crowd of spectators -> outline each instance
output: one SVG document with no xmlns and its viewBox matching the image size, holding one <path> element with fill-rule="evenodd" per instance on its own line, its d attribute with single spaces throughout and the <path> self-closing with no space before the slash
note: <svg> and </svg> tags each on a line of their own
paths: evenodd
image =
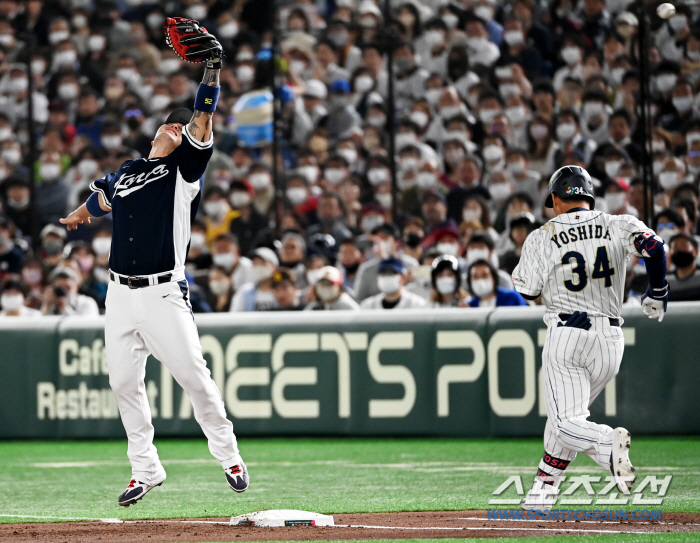
<svg viewBox="0 0 700 543">
<path fill-rule="evenodd" d="M 640 215 L 643 203 L 637 36 L 639 7 L 628 0 L 392 0 L 390 20 L 385 18 L 384 3 L 371 0 L 183 0 L 0 0 L 0 315 L 97 314 L 104 309 L 112 225 L 110 215 L 68 233 L 57 221 L 87 199 L 89 182 L 117 169 L 124 160 L 148 156 L 153 134 L 174 107 L 191 107 L 202 66 L 183 62 L 166 45 L 161 27 L 167 15 L 198 19 L 224 46 L 227 56 L 221 75 L 222 96 L 213 119 L 216 149 L 204 177 L 201 204 L 193 225 L 187 264 L 193 307 L 199 312 L 497 306 L 526 304 L 509 279 L 527 234 L 553 216 L 543 205 L 550 173 L 562 165 L 581 165 L 595 178 L 596 208 L 610 213 Z M 654 15 L 657 2 L 643 2 L 653 30 L 646 55 L 650 63 L 653 181 L 648 197 L 653 204 L 653 227 L 667 243 L 671 300 L 700 300 L 698 221 L 700 157 L 700 13 L 683 3 L 666 22 Z M 269 80 L 270 48 L 279 46 L 277 93 L 281 101 L 279 179 L 275 188 L 271 145 L 247 146 L 237 136 L 236 102 Z M 387 125 L 389 97 L 388 55 L 392 55 L 398 192 L 392 191 Z M 632 257 L 627 267 L 626 303 L 634 303 L 647 286 L 643 262 Z M 33 115 L 38 156 L 29 159 L 28 64 L 31 68 Z M 269 29 L 273 14 L 276 36 Z"/>
</svg>

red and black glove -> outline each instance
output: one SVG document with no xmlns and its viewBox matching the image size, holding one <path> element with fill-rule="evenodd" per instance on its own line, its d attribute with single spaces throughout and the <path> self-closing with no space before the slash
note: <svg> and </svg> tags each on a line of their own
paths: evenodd
<svg viewBox="0 0 700 543">
<path fill-rule="evenodd" d="M 167 44 L 184 60 L 195 63 L 206 62 L 208 68 L 218 69 L 222 67 L 223 49 L 220 43 L 205 28 L 200 26 L 198 21 L 179 17 L 167 18 L 163 26 Z"/>
</svg>

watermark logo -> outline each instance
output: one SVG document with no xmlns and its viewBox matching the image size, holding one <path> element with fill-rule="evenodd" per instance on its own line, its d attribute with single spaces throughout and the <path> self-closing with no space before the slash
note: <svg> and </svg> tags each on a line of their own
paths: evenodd
<svg viewBox="0 0 700 543">
<path fill-rule="evenodd" d="M 672 475 L 661 477 L 653 475 L 646 476 L 641 482 L 637 484 L 630 495 L 623 494 L 618 490 L 614 476 L 610 475 L 605 477 L 588 475 L 576 475 L 559 477 L 559 490 L 553 505 L 565 506 L 572 505 L 620 506 L 624 505 L 645 506 L 657 506 L 662 504 L 672 481 Z M 492 494 L 489 505 L 519 505 L 526 494 L 521 475 L 514 475 L 505 480 Z M 518 497 L 512 497 L 514 493 Z"/>
</svg>

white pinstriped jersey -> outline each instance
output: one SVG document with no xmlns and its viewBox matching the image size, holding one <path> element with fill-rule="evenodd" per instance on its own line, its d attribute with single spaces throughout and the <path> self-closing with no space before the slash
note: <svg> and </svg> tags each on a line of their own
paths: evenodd
<svg viewBox="0 0 700 543">
<path fill-rule="evenodd" d="M 516 291 L 529 296 L 541 295 L 547 310 L 545 322 L 552 324 L 551 317 L 560 313 L 572 313 L 576 311 L 586 311 L 590 317 L 606 317 L 619 318 L 623 301 L 627 259 L 630 254 L 641 256 L 635 249 L 634 240 L 640 233 L 654 233 L 643 222 L 630 215 L 611 215 L 598 211 L 580 210 L 561 214 L 530 234 L 526 240 L 522 249 L 520 261 L 513 272 L 512 278 Z"/>
</svg>

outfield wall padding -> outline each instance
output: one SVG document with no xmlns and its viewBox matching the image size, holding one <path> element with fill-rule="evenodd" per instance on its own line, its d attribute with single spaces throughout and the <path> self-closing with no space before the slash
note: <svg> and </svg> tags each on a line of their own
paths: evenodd
<svg viewBox="0 0 700 543">
<path fill-rule="evenodd" d="M 239 313 L 195 316 L 204 353 L 238 435 L 494 436 L 541 436 L 545 421 L 544 395 L 541 380 L 541 357 L 546 329 L 542 321 L 543 308 L 521 308 L 343 312 Z M 0 324 L 0 438 L 104 438 L 125 436 L 109 386 L 104 349 L 103 318 L 47 317 L 40 319 L 3 319 Z M 620 372 L 591 407 L 591 419 L 645 434 L 700 434 L 700 360 L 700 303 L 672 303 L 662 324 L 645 318 L 639 307 L 624 308 L 625 353 Z M 145 383 L 158 436 L 201 436 L 188 399 L 166 369 L 156 359 L 148 359 Z"/>
</svg>

